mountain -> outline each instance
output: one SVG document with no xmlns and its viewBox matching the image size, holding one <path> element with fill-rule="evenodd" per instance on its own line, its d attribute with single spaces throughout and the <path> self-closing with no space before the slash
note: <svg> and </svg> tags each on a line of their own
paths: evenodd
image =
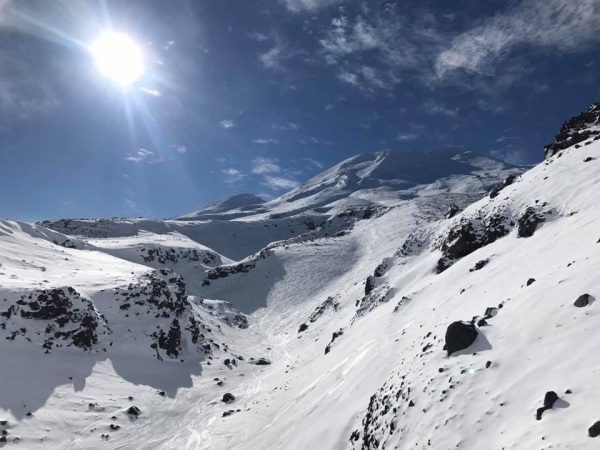
<svg viewBox="0 0 600 450">
<path fill-rule="evenodd" d="M 2 384 L 0 391 L 0 430 L 4 430 L 7 448 L 17 440 L 22 448 L 306 449 L 461 448 L 474 449 L 595 448 L 600 392 L 596 386 L 600 363 L 594 356 L 600 343 L 597 276 L 600 266 L 597 195 L 600 185 L 599 142 L 590 137 L 579 147 L 566 147 L 528 171 L 462 148 L 419 153 L 376 152 L 348 159 L 277 199 L 260 205 L 248 197 L 212 205 L 182 220 L 159 221 L 140 219 L 66 220 L 29 224 L 0 221 L 0 349 Z"/>
<path fill-rule="evenodd" d="M 232 219 L 246 215 L 245 212 L 260 209 L 261 205 L 265 202 L 262 198 L 252 194 L 239 194 L 210 204 L 179 217 L 178 220 L 207 220 L 216 218 L 227 219 Z"/>
</svg>

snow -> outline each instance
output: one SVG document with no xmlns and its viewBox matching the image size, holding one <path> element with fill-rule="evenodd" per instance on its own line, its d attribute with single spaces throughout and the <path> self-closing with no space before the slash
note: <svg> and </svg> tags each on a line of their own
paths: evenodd
<svg viewBox="0 0 600 450">
<path fill-rule="evenodd" d="M 587 435 L 587 428 L 599 419 L 597 336 L 600 320 L 597 303 L 578 309 L 572 302 L 584 292 L 598 299 L 597 276 L 600 266 L 598 223 L 599 159 L 583 162 L 586 156 L 599 157 L 600 141 L 578 149 L 571 148 L 522 174 L 494 198 L 483 195 L 492 185 L 523 170 L 465 150 L 447 150 L 423 156 L 386 152 L 362 155 L 337 165 L 297 189 L 256 209 L 241 212 L 245 202 L 222 203 L 204 210 L 202 220 L 151 221 L 132 219 L 46 223 L 42 226 L 0 221 L 0 296 L 7 304 L 36 289 L 71 286 L 105 315 L 112 334 L 101 341 L 107 351 L 90 351 L 64 346 L 45 354 L 38 344 L 19 337 L 0 346 L 3 385 L 0 391 L 0 419 L 9 420 L 7 445 L 28 448 L 257 449 L 436 448 L 526 449 L 531 448 L 594 448 L 595 441 Z M 137 291 L 158 268 L 182 274 L 187 288 L 186 315 L 203 324 L 211 352 L 202 355 L 188 340 L 179 358 L 154 358 L 147 337 L 155 327 L 165 327 L 173 319 L 128 317 L 110 306 L 131 283 Z M 441 246 L 452 229 L 500 213 L 508 234 L 458 259 L 442 273 L 435 273 Z M 470 348 L 447 356 L 443 350 L 445 329 L 453 321 L 482 317 L 487 307 L 497 308 Z M 544 218 L 530 238 L 518 237 L 518 220 L 530 206 Z M 534 416 L 547 391 L 556 391 L 560 400 L 537 421 Z M 383 261 L 385 269 L 374 278 L 374 291 L 365 296 L 365 281 Z M 149 248 L 177 257 L 146 261 Z M 310 322 L 311 314 L 330 298 L 336 303 Z M 133 420 L 123 412 L 134 403 L 143 413 Z M 453 204 L 463 211 L 447 220 L 445 211 Z M 236 397 L 232 404 L 220 402 L 227 391 Z M 479 260 L 490 259 L 482 269 L 471 271 Z M 262 357 L 270 359 L 271 365 L 252 364 Z M 424 163 L 436 166 L 419 174 Z M 224 358 L 236 359 L 236 364 L 224 365 Z M 191 249 L 201 258 L 190 262 Z M 70 240 L 75 248 L 56 245 Z M 109 430 L 111 422 L 122 428 Z"/>
</svg>

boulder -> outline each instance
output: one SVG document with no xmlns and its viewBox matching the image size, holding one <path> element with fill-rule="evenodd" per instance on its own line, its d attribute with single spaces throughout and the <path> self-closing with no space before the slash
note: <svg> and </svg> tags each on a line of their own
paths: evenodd
<svg viewBox="0 0 600 450">
<path fill-rule="evenodd" d="M 588 430 L 588 433 L 590 437 L 596 437 L 600 435 L 600 421 L 596 421 Z"/>
<path fill-rule="evenodd" d="M 574 305 L 574 306 L 579 307 L 584 307 L 589 305 L 591 301 L 591 295 L 586 293 L 581 295 L 575 300 Z"/>
<path fill-rule="evenodd" d="M 226 393 L 223 395 L 222 402 L 227 403 L 231 403 L 236 400 L 232 393 Z"/>
<path fill-rule="evenodd" d="M 467 322 L 457 321 L 448 326 L 445 336 L 445 348 L 449 357 L 453 353 L 467 348 L 476 340 L 478 333 L 475 326 L 471 323 Z"/>
</svg>

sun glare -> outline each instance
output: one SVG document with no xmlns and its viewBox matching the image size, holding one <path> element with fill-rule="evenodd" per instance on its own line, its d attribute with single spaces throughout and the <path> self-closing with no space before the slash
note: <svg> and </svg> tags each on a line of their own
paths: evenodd
<svg viewBox="0 0 600 450">
<path fill-rule="evenodd" d="M 139 79 L 144 72 L 144 58 L 140 47 L 127 34 L 112 32 L 105 32 L 91 45 L 90 50 L 95 59 L 97 67 L 103 75 L 125 87 Z"/>
</svg>

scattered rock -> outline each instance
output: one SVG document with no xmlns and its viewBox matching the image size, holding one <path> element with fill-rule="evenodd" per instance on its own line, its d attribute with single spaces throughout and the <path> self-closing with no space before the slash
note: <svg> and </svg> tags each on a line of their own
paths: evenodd
<svg viewBox="0 0 600 450">
<path fill-rule="evenodd" d="M 114 424 L 110 424 L 109 428 L 114 431 L 119 430 L 121 427 L 118 425 Z"/>
<path fill-rule="evenodd" d="M 558 395 L 553 391 L 549 391 L 545 394 L 544 401 L 544 407 L 549 409 L 553 407 L 554 403 L 558 400 Z"/>
<path fill-rule="evenodd" d="M 593 160 L 595 158 L 590 157 L 586 157 L 583 161 L 584 162 L 589 162 Z"/>
<path fill-rule="evenodd" d="M 256 365 L 270 365 L 271 363 L 271 361 L 265 358 L 262 357 L 260 358 L 253 363 Z"/>
<path fill-rule="evenodd" d="M 129 415 L 137 417 L 141 414 L 141 410 L 136 406 L 132 406 L 127 409 L 126 413 Z"/>
<path fill-rule="evenodd" d="M 599 436 L 600 434 L 600 421 L 596 421 L 588 430 L 588 432 L 589 436 L 593 438 Z"/>
<path fill-rule="evenodd" d="M 469 272 L 472 272 L 480 270 L 484 267 L 489 263 L 489 259 L 485 259 L 477 262 L 473 268 L 469 269 Z"/>
<path fill-rule="evenodd" d="M 468 322 L 456 321 L 448 326 L 445 336 L 445 347 L 448 356 L 457 351 L 459 351 L 467 348 L 476 340 L 478 333 L 474 325 Z"/>
<path fill-rule="evenodd" d="M 375 287 L 375 277 L 371 276 L 369 276 L 366 281 L 365 284 L 365 295 L 367 296 L 372 292 Z"/>
<path fill-rule="evenodd" d="M 486 369 L 490 367 L 492 363 L 491 361 L 487 361 L 485 366 L 486 368 Z"/>
<path fill-rule="evenodd" d="M 299 333 L 306 331 L 308 329 L 308 325 L 304 323 L 300 325 L 298 332 Z"/>
<path fill-rule="evenodd" d="M 516 179 L 516 175 L 511 175 L 508 177 L 503 181 L 499 183 L 491 189 L 490 194 L 489 193 L 490 198 L 494 198 L 498 196 L 500 192 L 501 191 L 506 187 L 512 184 L 513 184 Z"/>
<path fill-rule="evenodd" d="M 231 403 L 236 400 L 235 399 L 234 395 L 230 393 L 226 393 L 223 395 L 222 402 L 227 403 Z"/>
<path fill-rule="evenodd" d="M 591 295 L 586 293 L 581 295 L 575 300 L 574 305 L 575 306 L 579 308 L 582 307 L 588 306 L 590 303 L 592 298 Z"/>
<path fill-rule="evenodd" d="M 524 238 L 533 236 L 537 228 L 538 224 L 545 222 L 542 216 L 538 215 L 535 208 L 531 207 L 528 207 L 522 216 L 518 220 L 518 236 Z"/>
<path fill-rule="evenodd" d="M 529 278 L 527 281 L 526 285 L 529 286 L 535 282 L 536 280 L 533 278 Z"/>
</svg>

